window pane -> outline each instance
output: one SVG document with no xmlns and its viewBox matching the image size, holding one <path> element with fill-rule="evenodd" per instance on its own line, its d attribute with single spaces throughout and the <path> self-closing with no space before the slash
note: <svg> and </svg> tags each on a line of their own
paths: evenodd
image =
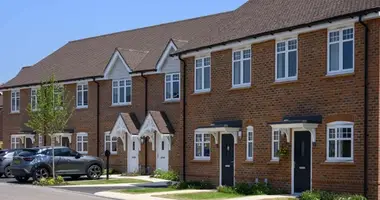
<svg viewBox="0 0 380 200">
<path fill-rule="evenodd" d="M 210 143 L 205 143 L 204 146 L 204 157 L 209 157 L 210 155 Z"/>
<path fill-rule="evenodd" d="M 118 103 L 118 88 L 113 88 L 113 103 Z"/>
<path fill-rule="evenodd" d="M 343 31 L 343 40 L 346 40 L 353 39 L 353 28 L 348 29 L 344 30 Z"/>
<path fill-rule="evenodd" d="M 197 143 L 196 146 L 196 155 L 197 157 L 201 157 L 202 155 L 202 145 L 199 143 Z"/>
<path fill-rule="evenodd" d="M 273 139 L 275 140 L 279 140 L 279 131 L 274 131 L 274 134 Z"/>
<path fill-rule="evenodd" d="M 235 52 L 233 54 L 233 59 L 236 60 L 240 60 L 241 58 L 241 52 L 239 51 Z"/>
<path fill-rule="evenodd" d="M 205 67 L 204 70 L 204 89 L 210 89 L 210 77 L 211 79 L 210 74 L 210 67 Z"/>
<path fill-rule="evenodd" d="M 330 62 L 330 66 L 329 71 L 335 71 L 339 70 L 339 43 L 334 43 L 336 44 L 330 44 L 330 59 L 329 57 L 330 61 L 328 62 Z"/>
<path fill-rule="evenodd" d="M 353 41 L 348 41 L 343 43 L 343 69 L 353 69 Z"/>
<path fill-rule="evenodd" d="M 274 157 L 278 157 L 278 153 L 279 149 L 278 146 L 279 142 L 275 142 L 273 143 L 274 147 L 273 145 L 274 150 L 273 148 L 274 152 L 273 150 L 274 154 Z"/>
<path fill-rule="evenodd" d="M 88 105 L 88 91 L 84 91 L 83 94 L 83 105 L 86 106 Z"/>
<path fill-rule="evenodd" d="M 351 157 L 351 140 L 341 140 L 337 142 L 337 145 L 338 157 L 344 158 Z"/>
<path fill-rule="evenodd" d="M 292 40 L 288 41 L 288 50 L 293 50 L 297 49 L 297 40 Z"/>
<path fill-rule="evenodd" d="M 118 87 L 118 81 L 113 81 L 113 87 Z"/>
<path fill-rule="evenodd" d="M 119 89 L 120 93 L 118 94 L 120 94 L 119 98 L 120 98 L 119 102 L 121 103 L 125 103 L 125 87 L 120 87 Z"/>
<path fill-rule="evenodd" d="M 250 64 L 251 60 L 244 60 L 243 63 L 243 83 L 250 83 L 251 79 L 251 75 Z"/>
<path fill-rule="evenodd" d="M 106 142 L 106 150 L 110 150 L 108 151 L 112 150 L 110 148 L 110 142 Z"/>
<path fill-rule="evenodd" d="M 82 92 L 78 92 L 78 98 L 77 96 L 78 100 L 77 98 L 78 105 L 77 103 L 78 106 L 82 106 Z"/>
<path fill-rule="evenodd" d="M 82 143 L 81 142 L 77 142 L 77 151 L 83 151 L 82 148 Z"/>
<path fill-rule="evenodd" d="M 253 137 L 253 136 L 252 132 L 248 132 L 248 141 L 252 141 Z"/>
<path fill-rule="evenodd" d="M 197 90 L 202 89 L 202 68 L 198 68 L 200 69 L 196 69 L 196 88 Z"/>
<path fill-rule="evenodd" d="M 335 129 L 329 129 L 329 138 L 331 139 L 335 138 Z"/>
<path fill-rule="evenodd" d="M 171 97 L 171 86 L 170 82 L 168 83 L 166 83 L 166 99 L 170 99 Z"/>
<path fill-rule="evenodd" d="M 285 76 L 285 53 L 281 53 L 277 55 L 277 78 L 284 78 Z"/>
<path fill-rule="evenodd" d="M 126 102 L 129 103 L 131 102 L 131 87 L 127 87 L 126 90 Z"/>
<path fill-rule="evenodd" d="M 240 61 L 236 61 L 238 62 L 234 62 L 234 84 L 239 84 L 241 83 L 240 78 Z"/>
<path fill-rule="evenodd" d="M 211 135 L 209 134 L 204 134 L 204 142 L 210 142 L 210 139 Z"/>
<path fill-rule="evenodd" d="M 278 43 L 277 46 L 277 52 L 280 52 L 285 51 L 285 46 L 286 46 L 285 42 L 280 42 L 282 43 Z"/>
<path fill-rule="evenodd" d="M 112 151 L 117 151 L 117 142 L 112 142 Z"/>
<path fill-rule="evenodd" d="M 196 142 L 201 142 L 202 140 L 202 135 L 200 134 L 196 134 Z"/>
<path fill-rule="evenodd" d="M 331 158 L 335 157 L 335 141 L 329 141 L 329 153 L 328 151 L 329 157 L 333 157 Z"/>
<path fill-rule="evenodd" d="M 197 61 L 196 59 L 196 67 L 201 67 L 202 65 L 202 59 L 198 59 Z"/>
<path fill-rule="evenodd" d="M 297 51 L 292 51 L 288 53 L 289 58 L 288 59 L 288 75 L 289 77 L 293 77 L 296 76 L 297 70 Z"/>
<path fill-rule="evenodd" d="M 329 42 L 338 42 L 339 40 L 339 31 L 334 31 L 336 32 L 330 32 L 329 35 Z"/>
<path fill-rule="evenodd" d="M 208 58 L 204 58 L 204 66 L 210 66 L 211 62 L 210 64 L 211 60 L 210 57 L 206 57 Z"/>
<path fill-rule="evenodd" d="M 166 81 L 171 81 L 171 75 L 166 75 Z"/>
<path fill-rule="evenodd" d="M 173 79 L 174 81 L 179 80 L 179 74 L 173 74 Z"/>
<path fill-rule="evenodd" d="M 179 82 L 174 82 L 173 85 L 173 98 L 179 98 Z"/>
<path fill-rule="evenodd" d="M 84 143 L 83 144 L 83 151 L 88 151 L 88 145 L 87 147 L 88 143 L 86 142 Z"/>
<path fill-rule="evenodd" d="M 253 143 L 251 142 L 249 143 L 248 144 L 248 157 L 253 157 Z"/>
<path fill-rule="evenodd" d="M 246 59 L 251 58 L 251 50 L 244 50 L 243 53 L 243 58 Z"/>
</svg>

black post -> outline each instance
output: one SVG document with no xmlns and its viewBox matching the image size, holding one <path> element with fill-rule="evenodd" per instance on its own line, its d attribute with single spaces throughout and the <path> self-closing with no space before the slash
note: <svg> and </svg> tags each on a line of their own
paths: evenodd
<svg viewBox="0 0 380 200">
<path fill-rule="evenodd" d="M 107 160 L 106 161 L 106 179 L 109 180 L 109 162 L 110 152 L 111 151 L 107 150 L 106 149 L 105 154 Z"/>
</svg>

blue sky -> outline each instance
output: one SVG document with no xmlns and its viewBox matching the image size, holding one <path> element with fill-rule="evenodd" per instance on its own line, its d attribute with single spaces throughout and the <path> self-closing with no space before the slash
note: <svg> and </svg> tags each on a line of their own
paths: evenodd
<svg viewBox="0 0 380 200">
<path fill-rule="evenodd" d="M 44 0 L 32 1 L 22 0 L 18 1 L 8 0 L 0 1 L 0 83 L 3 83 L 14 77 L 23 66 L 32 65 L 48 55 L 69 41 L 103 34 L 126 30 L 157 24 L 195 17 L 227 11 L 235 9 L 248 0 L 193 0 L 189 1 L 177 0 L 105 0 L 64 0 L 58 1 Z"/>
</svg>

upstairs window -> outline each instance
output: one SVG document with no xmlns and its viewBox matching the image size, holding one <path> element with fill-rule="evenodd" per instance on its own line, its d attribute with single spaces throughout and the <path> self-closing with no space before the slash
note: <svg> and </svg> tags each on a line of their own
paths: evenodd
<svg viewBox="0 0 380 200">
<path fill-rule="evenodd" d="M 206 92 L 210 91 L 211 83 L 211 58 L 209 57 L 203 57 L 205 58 L 200 58 L 195 60 L 195 92 Z"/>
<path fill-rule="evenodd" d="M 37 89 L 33 88 L 31 90 L 31 107 L 32 111 L 36 111 L 37 109 L 37 97 L 38 99 L 37 94 Z"/>
<path fill-rule="evenodd" d="M 88 106 L 88 84 L 86 83 L 84 84 L 78 84 L 77 87 L 77 108 L 87 108 Z"/>
<path fill-rule="evenodd" d="M 354 132 L 353 125 L 355 125 L 351 122 L 334 122 L 327 124 L 327 161 L 352 161 L 353 159 L 353 136 Z"/>
<path fill-rule="evenodd" d="M 297 39 L 290 39 L 283 41 L 277 42 L 276 49 L 276 81 L 297 80 L 297 48 Z"/>
<path fill-rule="evenodd" d="M 11 93 L 11 112 L 13 112 L 11 113 L 20 112 L 20 90 L 12 90 Z"/>
<path fill-rule="evenodd" d="M 251 84 L 251 51 L 250 49 L 246 49 L 244 50 L 234 51 L 233 54 L 233 67 L 232 71 L 233 81 L 233 87 L 239 87 L 250 86 Z"/>
<path fill-rule="evenodd" d="M 254 142 L 253 135 L 253 128 L 252 126 L 248 126 L 247 129 L 247 145 L 246 160 L 248 161 L 252 161 L 253 159 L 253 146 Z"/>
<path fill-rule="evenodd" d="M 328 36 L 328 69 L 327 74 L 330 75 L 346 73 L 352 73 L 354 70 L 354 28 L 346 28 L 337 30 L 329 31 Z"/>
<path fill-rule="evenodd" d="M 131 80 L 114 80 L 112 84 L 113 84 L 112 89 L 112 99 L 113 105 L 126 105 L 131 104 L 131 89 L 132 85 L 131 84 Z"/>
<path fill-rule="evenodd" d="M 211 139 L 211 135 L 206 133 L 195 133 L 195 139 L 194 143 L 195 147 L 194 148 L 195 159 L 200 160 L 210 160 L 210 155 Z"/>
<path fill-rule="evenodd" d="M 179 100 L 180 98 L 180 74 L 178 73 L 174 73 L 170 74 L 166 74 L 165 79 L 165 100 L 168 101 L 172 101 Z"/>
</svg>

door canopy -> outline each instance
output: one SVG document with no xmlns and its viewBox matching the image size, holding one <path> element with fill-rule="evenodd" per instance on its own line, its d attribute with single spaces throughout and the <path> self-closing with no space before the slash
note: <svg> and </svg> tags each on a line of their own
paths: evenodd
<svg viewBox="0 0 380 200">
<path fill-rule="evenodd" d="M 215 142 L 215 144 L 218 144 L 219 134 L 220 133 L 229 133 L 233 135 L 234 139 L 234 143 L 237 144 L 238 135 L 241 130 L 242 126 L 242 121 L 240 120 L 233 120 L 229 121 L 216 121 L 209 126 L 205 126 L 199 127 L 195 130 L 195 132 L 202 133 L 207 133 L 211 134 L 214 138 Z"/>
<path fill-rule="evenodd" d="M 155 137 L 161 137 L 167 139 L 169 143 L 169 151 L 171 147 L 171 138 L 174 133 L 174 131 L 169 121 L 169 120 L 164 112 L 156 111 L 149 111 L 141 128 L 139 132 L 139 137 L 149 137 L 149 140 L 152 144 L 152 150 L 156 149 L 155 148 Z"/>
<path fill-rule="evenodd" d="M 312 141 L 314 144 L 316 141 L 316 129 L 318 125 L 322 123 L 322 116 L 318 115 L 319 116 L 311 116 L 291 117 L 285 117 L 284 116 L 283 121 L 269 123 L 273 130 L 279 130 L 281 134 L 285 134 L 287 139 L 288 144 L 290 141 L 291 134 L 291 130 L 289 129 L 298 130 L 306 130 L 310 132 Z"/>
<path fill-rule="evenodd" d="M 123 148 L 125 152 L 126 150 L 127 141 L 126 139 L 127 135 L 132 138 L 133 137 L 138 137 L 139 123 L 134 113 L 120 113 L 110 133 L 111 137 L 114 136 L 121 139 L 123 144 Z"/>
</svg>

